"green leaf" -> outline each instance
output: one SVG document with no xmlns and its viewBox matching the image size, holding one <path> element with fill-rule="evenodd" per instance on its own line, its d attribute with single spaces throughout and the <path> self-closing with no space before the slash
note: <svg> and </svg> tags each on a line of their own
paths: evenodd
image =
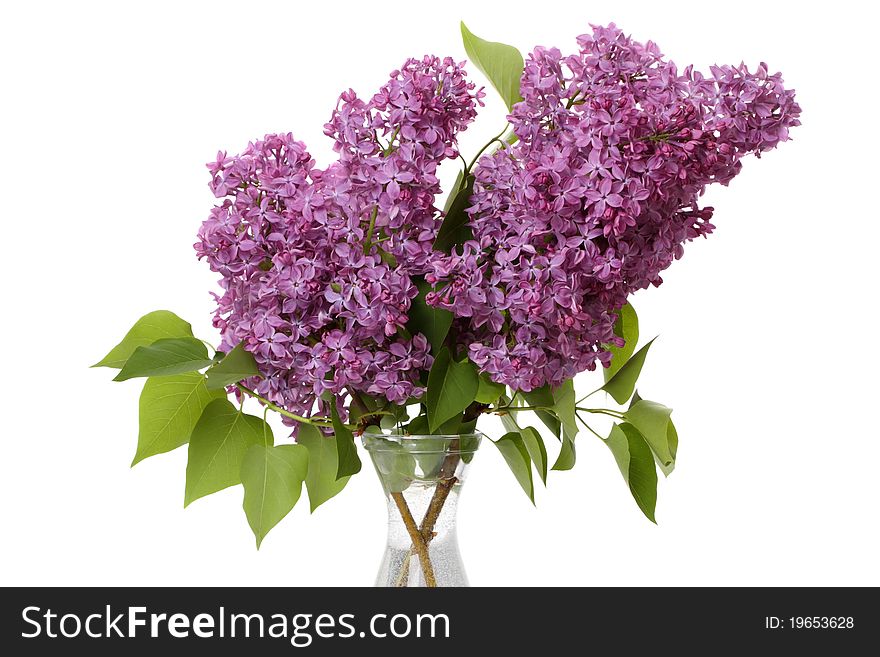
<svg viewBox="0 0 880 657">
<path fill-rule="evenodd" d="M 462 432 L 462 415 L 457 414 L 452 417 L 430 432 L 432 434 L 447 436 L 452 435 L 456 435 Z"/>
<path fill-rule="evenodd" d="M 602 371 L 606 384 L 631 357 L 638 343 L 639 331 L 638 317 L 632 305 L 627 302 L 618 312 L 618 316 L 614 326 L 614 333 L 625 340 L 625 345 L 621 348 L 613 346 L 607 346 L 613 356 L 610 366 Z"/>
<path fill-rule="evenodd" d="M 552 467 L 552 470 L 561 471 L 571 470 L 574 466 L 576 461 L 576 452 L 574 442 L 571 438 L 564 436 L 562 440 L 561 449 L 556 461 Z"/>
<path fill-rule="evenodd" d="M 382 445 L 371 449 L 370 454 L 375 467 L 385 490 L 389 493 L 402 492 L 408 488 L 415 475 L 416 462 L 414 456 L 405 449 L 401 444 L 391 440 L 384 440 L 377 437 L 371 439 L 382 443 Z"/>
<path fill-rule="evenodd" d="M 670 416 L 670 418 L 667 427 L 667 441 L 669 452 L 672 457 L 672 462 L 668 464 L 661 463 L 658 457 L 658 464 L 665 477 L 667 477 L 671 474 L 675 467 L 675 461 L 677 457 L 678 439 L 677 431 Z"/>
<path fill-rule="evenodd" d="M 120 369 L 139 346 L 147 346 L 160 339 L 188 337 L 193 337 L 191 325 L 170 311 L 164 310 L 158 310 L 147 314 L 140 318 L 127 333 L 121 342 L 114 347 L 104 358 L 91 367 L 108 367 Z"/>
<path fill-rule="evenodd" d="M 417 297 L 412 300 L 409 312 L 409 319 L 407 327 L 411 334 L 422 333 L 427 339 L 431 347 L 432 354 L 438 354 L 447 335 L 453 319 L 452 313 L 444 309 L 429 306 L 425 300 L 426 294 L 432 291 L 432 286 L 425 281 L 423 277 L 419 276 L 412 279 L 419 291 Z"/>
<path fill-rule="evenodd" d="M 553 407 L 555 403 L 553 396 L 548 386 L 544 386 L 522 394 L 530 406 L 538 406 Z M 550 411 L 536 411 L 536 414 L 550 431 L 554 435 L 558 438 L 562 438 L 561 422 L 554 412 Z"/>
<path fill-rule="evenodd" d="M 131 465 L 133 466 L 145 458 L 170 451 L 188 442 L 191 434 L 204 409 L 212 400 L 225 398 L 223 391 L 210 391 L 206 389 L 203 375 L 196 373 L 183 374 L 147 379 L 139 399 L 139 429 L 137 450 Z"/>
<path fill-rule="evenodd" d="M 578 431 L 576 420 L 576 397 L 572 378 L 568 379 L 552 391 L 553 398 L 554 402 L 553 407 L 555 413 L 561 422 L 564 435 L 569 437 L 573 441 Z"/>
<path fill-rule="evenodd" d="M 206 385 L 209 389 L 222 389 L 229 385 L 237 383 L 242 380 L 255 376 L 260 376 L 260 372 L 252 355 L 244 349 L 243 343 L 238 343 L 223 359 L 208 370 Z"/>
<path fill-rule="evenodd" d="M 522 100 L 520 92 L 520 79 L 523 73 L 524 65 L 523 57 L 517 49 L 505 44 L 486 41 L 474 35 L 462 21 L 461 29 L 464 46 L 469 59 L 487 78 L 503 99 L 509 110 L 518 102 Z"/>
<path fill-rule="evenodd" d="M 473 175 L 469 175 L 463 187 L 457 191 L 439 229 L 433 245 L 433 250 L 449 253 L 454 246 L 460 245 L 474 237 L 469 225 L 470 217 L 466 211 L 469 206 L 475 179 Z"/>
<path fill-rule="evenodd" d="M 641 433 L 632 424 L 624 423 L 612 427 L 609 437 L 605 442 L 612 452 L 620 470 L 638 506 L 649 520 L 656 523 L 655 512 L 657 493 L 657 475 L 652 452 Z"/>
<path fill-rule="evenodd" d="M 530 458 L 539 474 L 543 483 L 546 485 L 547 471 L 548 465 L 546 447 L 540 434 L 534 427 L 521 428 L 515 417 L 515 413 L 508 413 L 500 416 L 503 425 L 507 432 L 512 433 L 518 433 L 522 438 Z"/>
<path fill-rule="evenodd" d="M 185 506 L 200 498 L 234 485 L 241 483 L 241 467 L 245 454 L 251 446 L 260 444 L 271 447 L 274 443 L 271 427 L 261 418 L 244 414 L 226 399 L 216 399 L 206 406 L 190 437 L 186 473 Z"/>
<path fill-rule="evenodd" d="M 641 399 L 624 413 L 627 420 L 641 433 L 662 466 L 668 467 L 673 465 L 675 457 L 670 448 L 670 436 L 668 427 L 672 410 L 664 405 L 654 402 Z M 674 448 L 677 449 L 677 433 Z"/>
<path fill-rule="evenodd" d="M 458 193 L 461 188 L 464 175 L 464 170 L 460 169 L 451 188 L 444 205 L 443 210 L 444 215 L 448 214 L 451 206 Z"/>
<path fill-rule="evenodd" d="M 412 435 L 424 435 L 429 433 L 430 431 L 426 415 L 418 415 L 406 426 L 406 432 Z"/>
<path fill-rule="evenodd" d="M 336 480 L 358 473 L 361 469 L 362 465 L 355 446 L 353 434 L 341 421 L 336 406 L 335 402 L 330 404 L 332 421 L 334 430 L 337 456 L 337 463 Z"/>
<path fill-rule="evenodd" d="M 628 360 L 619 369 L 602 388 L 611 395 L 617 403 L 624 404 L 634 392 L 637 381 L 649 349 L 656 338 L 654 338 L 640 349 Z"/>
<path fill-rule="evenodd" d="M 255 536 L 258 550 L 267 533 L 291 511 L 301 496 L 302 484 L 307 475 L 309 454 L 308 450 L 300 445 L 289 445 L 269 446 L 257 444 L 250 447 L 245 455 L 241 466 L 240 475 L 244 490 L 243 508 L 250 526 Z"/>
<path fill-rule="evenodd" d="M 468 361 L 457 363 L 453 361 L 448 349 L 444 347 L 436 357 L 429 373 L 426 400 L 429 427 L 432 433 L 447 421 L 464 411 L 474 400 L 479 387 L 479 377 L 473 364 Z"/>
<path fill-rule="evenodd" d="M 543 483 L 546 485 L 548 464 L 546 448 L 543 439 L 537 430 L 532 427 L 525 427 L 520 433 L 528 453 Z"/>
<path fill-rule="evenodd" d="M 211 365 L 213 361 L 209 358 L 206 346 L 196 338 L 172 338 L 159 340 L 151 345 L 138 347 L 134 352 L 114 379 L 114 381 L 122 381 L 138 377 L 165 376 L 195 371 Z"/>
<path fill-rule="evenodd" d="M 498 400 L 506 391 L 506 386 L 493 381 L 485 374 L 479 374 L 478 389 L 475 397 L 475 401 L 485 404 L 491 404 Z"/>
<path fill-rule="evenodd" d="M 316 426 L 301 423 L 297 437 L 297 443 L 303 445 L 309 452 L 308 471 L 305 481 L 310 503 L 310 511 L 314 512 L 319 506 L 341 492 L 349 480 L 348 476 L 337 479 L 338 465 L 338 460 L 335 436 L 325 437 Z"/>
<path fill-rule="evenodd" d="M 522 488 L 534 505 L 534 493 L 531 463 L 528 451 L 519 432 L 510 432 L 494 443 L 499 450 Z"/>
</svg>

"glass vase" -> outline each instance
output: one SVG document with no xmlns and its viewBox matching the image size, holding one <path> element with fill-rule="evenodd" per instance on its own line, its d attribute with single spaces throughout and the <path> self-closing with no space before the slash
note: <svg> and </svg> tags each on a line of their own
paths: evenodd
<svg viewBox="0 0 880 657">
<path fill-rule="evenodd" d="M 458 547 L 456 528 L 456 515 L 459 497 L 468 467 L 480 443 L 482 435 L 478 433 L 455 435 L 410 435 L 366 432 L 362 439 L 381 481 L 388 502 L 388 526 L 387 543 L 376 581 L 377 587 L 439 587 L 468 586 L 468 581 Z"/>
</svg>

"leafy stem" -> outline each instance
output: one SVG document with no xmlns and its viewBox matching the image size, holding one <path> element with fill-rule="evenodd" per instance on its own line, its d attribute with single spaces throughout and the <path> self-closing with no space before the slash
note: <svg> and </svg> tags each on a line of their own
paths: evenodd
<svg viewBox="0 0 880 657">
<path fill-rule="evenodd" d="M 372 239 L 375 227 L 378 211 L 378 206 L 374 206 L 371 213 L 367 232 L 364 243 L 364 254 L 368 254 L 372 243 Z"/>
<path fill-rule="evenodd" d="M 302 423 L 320 427 L 333 427 L 332 420 L 329 418 L 306 417 L 292 413 L 268 400 L 249 388 L 238 382 L 235 387 L 242 392 L 256 399 L 262 403 L 268 408 L 284 416 Z M 348 428 L 352 429 L 357 428 L 352 425 L 344 425 Z"/>
<path fill-rule="evenodd" d="M 599 434 L 582 418 L 580 414 L 576 412 L 576 418 L 580 421 L 583 426 L 597 437 L 603 440 L 605 439 Z"/>
<path fill-rule="evenodd" d="M 542 411 L 555 412 L 554 407 L 540 406 L 517 406 L 505 405 L 505 406 L 487 409 L 483 412 L 490 413 L 501 413 L 525 411 Z M 599 408 L 589 408 L 576 406 L 574 410 L 588 413 L 609 415 L 618 419 L 625 419 L 623 412 L 611 409 Z"/>
<path fill-rule="evenodd" d="M 505 134 L 510 124 L 506 124 L 504 128 L 481 148 L 470 162 L 465 168 L 463 176 L 463 180 L 466 180 L 481 155 L 495 142 L 499 142 L 501 137 Z"/>
</svg>

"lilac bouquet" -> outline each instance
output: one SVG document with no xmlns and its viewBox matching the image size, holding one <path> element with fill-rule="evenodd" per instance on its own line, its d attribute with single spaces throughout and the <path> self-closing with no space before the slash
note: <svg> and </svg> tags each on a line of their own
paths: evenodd
<svg viewBox="0 0 880 657">
<path fill-rule="evenodd" d="M 469 61 L 487 77 L 510 109 L 504 129 L 469 160 L 459 152 L 458 137 L 476 117 L 485 92 L 466 76 L 464 63 L 432 56 L 407 60 L 371 98 L 344 91 L 324 128 L 339 158 L 325 169 L 318 168 L 305 145 L 289 134 L 267 135 L 233 157 L 221 151 L 208 166 L 217 203 L 198 232 L 195 252 L 220 278 L 213 323 L 221 336 L 215 351 L 193 336 L 189 324 L 167 310 L 148 313 L 98 365 L 119 368 L 118 380 L 147 376 L 140 404 L 140 432 L 135 462 L 189 443 L 185 502 L 243 482 L 246 512 L 258 542 L 295 505 L 304 481 L 313 509 L 335 495 L 361 467 L 354 436 L 381 428 L 403 435 L 467 435 L 485 413 L 501 416 L 508 433 L 494 442 L 530 498 L 533 466 L 546 484 L 547 450 L 540 432 L 517 419 L 533 411 L 561 446 L 553 470 L 568 470 L 575 464 L 575 437 L 582 426 L 607 443 L 641 511 L 654 521 L 658 467 L 668 475 L 675 463 L 678 440 L 669 407 L 641 398 L 634 389 L 651 342 L 637 350 L 638 321 L 629 301 L 635 291 L 662 283 L 661 272 L 683 255 L 684 243 L 711 233 L 713 208 L 699 205 L 708 184 L 731 182 L 748 154 L 759 156 L 787 139 L 801 112 L 790 89 L 765 66 L 716 66 L 706 75 L 663 58 L 656 44 L 635 42 L 612 24 L 579 36 L 574 54 L 538 46 L 525 61 L 513 47 L 481 40 L 461 26 Z M 592 394 L 576 400 L 572 378 L 599 365 L 604 379 Z M 276 444 L 264 417 L 269 410 L 280 414 L 297 444 Z M 439 166 L 458 159 L 463 165 L 442 209 Z M 248 415 L 227 399 L 231 393 L 240 404 L 252 397 L 265 409 L 263 417 Z M 600 391 L 608 394 L 620 408 L 591 407 L 586 400 Z M 609 435 L 599 432 L 591 419 L 605 415 L 613 420 Z"/>
</svg>

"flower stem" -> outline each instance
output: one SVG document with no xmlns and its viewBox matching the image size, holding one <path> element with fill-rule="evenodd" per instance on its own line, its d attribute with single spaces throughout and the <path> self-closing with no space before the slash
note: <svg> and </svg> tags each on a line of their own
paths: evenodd
<svg viewBox="0 0 880 657">
<path fill-rule="evenodd" d="M 262 403 L 268 408 L 284 416 L 302 423 L 308 424 L 321 427 L 333 427 L 331 418 L 315 417 L 306 417 L 292 413 L 273 403 L 252 390 L 239 383 L 235 385 L 240 391 L 256 399 Z M 344 425 L 348 428 L 352 429 L 357 428 L 353 425 Z"/>
<path fill-rule="evenodd" d="M 440 478 L 435 488 L 434 493 L 419 528 L 420 534 L 426 546 L 429 545 L 434 536 L 434 528 L 445 503 L 458 479 L 455 474 L 461 456 L 457 453 L 458 447 L 458 442 L 450 443 L 450 448 L 457 452 L 446 455 L 439 474 Z M 414 545 L 404 559 L 395 582 L 395 587 L 403 587 L 407 583 L 410 560 L 416 549 Z"/>
<path fill-rule="evenodd" d="M 364 243 L 364 255 L 368 254 L 372 243 L 372 238 L 375 228 L 378 211 L 378 206 L 374 206 L 371 213 L 367 234 Z"/>
<path fill-rule="evenodd" d="M 463 176 L 463 180 L 466 180 L 480 156 L 494 143 L 500 139 L 508 129 L 509 124 L 506 124 L 503 130 L 495 136 L 480 149 L 469 164 L 465 168 Z"/>
<path fill-rule="evenodd" d="M 580 411 L 595 414 L 602 414 L 617 418 L 618 419 L 625 419 L 625 413 L 611 409 L 595 408 L 576 407 L 576 411 Z"/>
<path fill-rule="evenodd" d="M 432 588 L 437 586 L 435 577 L 429 555 L 427 545 L 418 526 L 417 526 L 405 499 L 402 493 L 398 492 L 393 492 L 390 496 L 393 498 L 403 520 L 412 542 L 414 550 L 419 557 L 420 563 L 427 587 Z"/>
</svg>

